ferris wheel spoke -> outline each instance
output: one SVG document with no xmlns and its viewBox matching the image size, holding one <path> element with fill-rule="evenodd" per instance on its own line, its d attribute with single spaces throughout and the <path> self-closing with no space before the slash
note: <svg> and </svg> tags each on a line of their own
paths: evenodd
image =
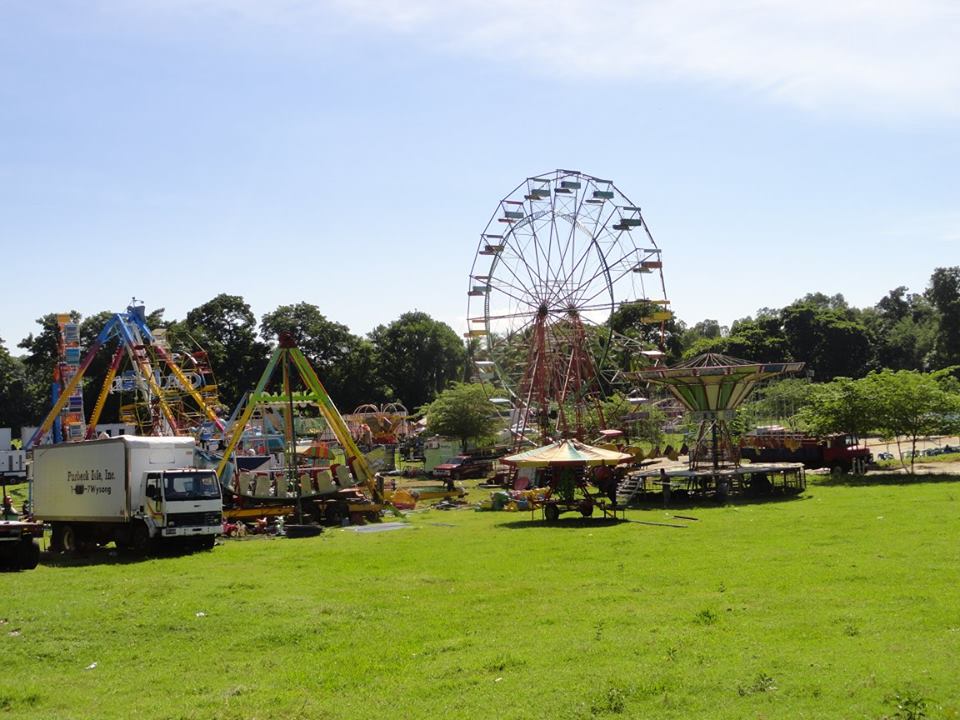
<svg viewBox="0 0 960 720">
<path fill-rule="evenodd" d="M 584 258 L 588 255 L 591 249 L 596 249 L 599 253 L 600 257 L 603 258 L 603 253 L 596 241 L 598 228 L 603 227 L 599 221 L 603 213 L 603 206 L 599 206 L 597 210 L 596 214 L 593 220 L 593 227 L 589 229 L 584 226 L 584 232 L 590 239 L 587 243 L 584 249 Z M 584 263 L 581 271 L 580 284 L 582 287 L 583 281 L 583 275 L 586 268 L 586 263 Z"/>
<path fill-rule="evenodd" d="M 518 311 L 518 312 L 490 315 L 487 319 L 491 321 L 508 320 L 512 320 L 526 318 L 532 314 L 528 311 Z"/>
<path fill-rule="evenodd" d="M 497 291 L 520 302 L 523 302 L 532 307 L 536 306 L 535 299 L 530 296 L 529 291 L 527 287 L 509 282 L 503 278 L 491 278 L 489 282 L 490 292 Z M 518 278 L 513 278 L 519 280 Z"/>
<path fill-rule="evenodd" d="M 612 284 L 609 275 L 609 268 L 602 245 L 598 239 L 599 232 L 598 228 L 605 228 L 616 211 L 616 207 L 612 207 L 605 221 L 601 225 L 601 219 L 603 215 L 603 206 L 598 208 L 593 229 L 590 234 L 591 238 L 584 255 L 589 254 L 590 250 L 595 251 L 597 258 L 598 269 L 603 271 L 606 276 L 606 288 L 609 289 Z M 596 274 L 586 280 L 585 278 L 587 267 L 585 262 L 581 268 L 579 280 L 576 284 L 577 287 L 585 287 L 600 277 Z"/>
<path fill-rule="evenodd" d="M 529 249 L 531 245 L 536 246 L 536 237 L 532 227 L 529 223 L 521 228 L 516 228 L 510 235 L 511 240 L 515 242 L 517 247 L 512 257 L 515 262 L 523 266 L 522 269 L 526 271 L 531 286 L 536 286 L 537 279 L 540 275 L 539 271 L 531 265 L 527 258 L 530 253 Z M 528 236 L 521 236 L 520 229 L 530 233 Z M 517 276 L 517 281 L 522 285 L 523 281 Z"/>
<path fill-rule="evenodd" d="M 513 320 L 520 319 L 527 316 L 531 316 L 535 314 L 535 309 L 522 303 L 514 302 L 508 303 L 499 303 L 492 305 L 487 309 L 485 317 L 489 320 Z"/>
<path fill-rule="evenodd" d="M 550 286 L 553 280 L 549 257 L 550 256 L 549 239 L 545 245 L 542 231 L 534 229 L 532 233 L 530 244 L 532 252 L 533 263 L 531 270 L 535 275 L 539 293 L 539 300 L 545 300 L 542 289 Z"/>
<path fill-rule="evenodd" d="M 558 207 L 566 199 L 554 189 L 554 192 L 551 199 L 551 205 L 550 222 L 547 229 L 546 248 L 543 254 L 548 272 L 552 275 L 555 275 L 554 247 L 555 243 L 559 249 L 558 229 L 555 220 L 558 215 Z"/>
<path fill-rule="evenodd" d="M 573 271 L 567 272 L 566 267 L 568 258 L 572 259 L 576 254 L 578 230 L 584 230 L 578 221 L 583 208 L 586 192 L 578 193 L 576 199 L 572 201 L 571 206 L 563 216 L 569 224 L 569 232 L 559 260 L 557 266 L 559 271 L 557 287 L 561 288 L 566 286 Z"/>
<path fill-rule="evenodd" d="M 554 287 L 558 283 L 564 260 L 565 251 L 556 221 L 557 216 L 564 216 L 558 211 L 558 207 L 566 208 L 569 203 L 568 199 L 556 191 L 551 201 L 551 210 L 550 221 L 546 238 L 546 243 L 541 242 L 539 249 L 547 270 L 544 274 L 549 282 L 548 287 Z M 555 294 L 551 293 L 546 299 L 549 304 L 553 304 Z M 559 258 L 554 254 L 559 252 Z"/>
<path fill-rule="evenodd" d="M 604 282 L 596 293 L 584 299 L 590 303 L 608 288 L 617 285 L 625 277 L 632 274 L 636 265 L 636 261 L 628 263 L 623 262 L 632 254 L 638 254 L 635 249 L 620 256 L 612 262 L 605 259 L 595 274 L 588 278 L 581 278 L 580 287 L 589 288 L 597 279 L 604 278 Z M 619 272 L 613 272 L 611 268 L 621 268 Z"/>
<path fill-rule="evenodd" d="M 536 250 L 534 253 L 534 261 L 536 277 L 542 278 L 545 271 L 541 266 L 541 256 L 540 247 L 541 243 L 536 224 L 544 215 L 543 211 L 534 207 L 534 200 L 527 200 L 530 210 L 530 225 L 529 223 L 532 244 Z M 545 266 L 549 267 L 548 259 Z M 532 196 L 532 188 L 529 188 Z"/>
<path fill-rule="evenodd" d="M 610 286 L 614 285 L 615 281 L 606 268 L 600 268 L 596 273 L 580 285 L 584 288 L 585 293 L 589 291 L 588 288 L 593 287 L 594 281 L 603 278 L 607 282 L 598 283 L 598 289 L 590 296 L 585 295 L 580 298 L 580 301 L 588 303 L 592 302 L 601 295 L 605 293 L 609 293 Z"/>
<path fill-rule="evenodd" d="M 574 310 L 576 310 L 579 316 L 586 318 L 585 313 L 594 313 L 609 310 L 610 308 L 610 303 L 605 302 L 603 303 L 578 305 Z M 569 311 L 566 310 L 562 311 L 558 311 L 556 317 L 569 316 Z"/>
<path fill-rule="evenodd" d="M 527 251 L 517 253 L 517 260 L 524 264 L 532 284 L 540 290 L 550 279 L 550 274 L 548 258 L 543 249 L 543 243 L 540 232 L 537 227 L 537 221 L 543 218 L 539 216 L 528 223 L 524 228 L 528 234 L 524 239 L 523 250 Z"/>
<path fill-rule="evenodd" d="M 522 255 L 516 253 L 512 256 L 518 265 L 522 266 L 521 271 L 526 270 L 530 284 L 526 284 L 524 279 L 517 272 L 514 268 L 513 264 L 505 262 L 496 263 L 491 269 L 491 280 L 495 277 L 503 277 L 495 275 L 495 267 L 500 266 L 516 281 L 516 285 L 510 285 L 521 290 L 529 296 L 536 288 L 536 282 L 534 277 L 530 270 L 529 264 L 523 259 Z"/>
</svg>

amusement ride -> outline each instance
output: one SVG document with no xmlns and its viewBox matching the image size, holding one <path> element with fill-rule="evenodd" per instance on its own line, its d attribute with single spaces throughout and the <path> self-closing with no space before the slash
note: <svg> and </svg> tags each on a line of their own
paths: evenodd
<svg viewBox="0 0 960 720">
<path fill-rule="evenodd" d="M 41 442 L 49 433 L 54 442 L 92 439 L 109 394 L 114 390 L 127 394 L 127 402 L 121 405 L 121 418 L 132 425 L 141 435 L 192 435 L 205 423 L 223 432 L 224 424 L 218 415 L 217 387 L 203 351 L 171 351 L 162 332 L 154 333 L 147 325 L 144 306 L 135 301 L 123 312 L 114 314 L 106 322 L 85 354 L 81 356 L 79 326 L 67 315 L 58 316 L 58 360 L 54 368 L 53 406 L 24 447 L 28 449 Z M 99 350 L 116 344 L 93 410 L 87 418 L 83 408 L 82 381 Z M 124 361 L 129 362 L 130 370 L 122 371 Z"/>
<path fill-rule="evenodd" d="M 658 329 L 662 345 L 664 323 L 672 317 L 664 282 L 662 256 L 639 206 L 624 195 L 612 182 L 569 169 L 528 177 L 498 203 L 480 238 L 469 277 L 467 338 L 479 343 L 476 363 L 480 379 L 501 387 L 515 408 L 514 434 L 519 441 L 534 433 L 542 443 L 553 437 L 584 437 L 588 411 L 600 412 L 600 401 L 610 389 L 618 370 L 613 358 L 619 345 L 628 340 L 614 332 L 613 313 L 633 304 L 643 308 L 641 322 Z M 658 358 L 662 348 L 632 347 Z"/>
</svg>

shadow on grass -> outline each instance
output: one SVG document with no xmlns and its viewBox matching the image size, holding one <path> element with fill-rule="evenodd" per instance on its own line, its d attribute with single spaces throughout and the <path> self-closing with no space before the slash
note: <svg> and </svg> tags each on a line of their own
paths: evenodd
<svg viewBox="0 0 960 720">
<path fill-rule="evenodd" d="M 924 473 L 911 475 L 903 473 L 894 473 L 873 473 L 861 476 L 851 475 L 831 475 L 815 476 L 808 476 L 808 487 L 865 487 L 869 486 L 910 485 L 933 483 L 955 483 L 960 482 L 960 475 L 944 473 Z"/>
<path fill-rule="evenodd" d="M 632 522 L 631 520 L 607 518 L 602 517 L 562 516 L 556 521 L 550 523 L 537 513 L 532 519 L 519 520 L 515 520 L 496 524 L 497 528 L 516 529 L 545 528 L 558 529 L 581 529 L 588 528 L 593 529 L 618 526 Z"/>
<path fill-rule="evenodd" d="M 721 503 L 712 496 L 678 496 L 675 492 L 668 507 L 663 507 L 662 496 L 658 493 L 648 494 L 646 498 L 629 507 L 633 510 L 650 511 L 676 511 L 715 508 L 730 506 L 747 506 L 791 502 L 809 499 L 809 485 L 807 491 L 794 492 L 752 497 L 737 495 L 730 495 L 725 502 Z"/>
<path fill-rule="evenodd" d="M 93 550 L 76 554 L 62 553 L 56 553 L 49 551 L 42 552 L 40 558 L 40 564 L 44 566 L 65 568 L 104 565 L 133 565 L 156 559 L 180 557 L 203 554 L 211 551 L 207 550 L 188 548 L 166 548 L 146 553 L 139 553 L 132 551 L 121 551 L 111 548 L 98 548 Z"/>
<path fill-rule="evenodd" d="M 627 509 L 634 512 L 664 512 L 671 513 L 678 523 L 697 522 L 700 518 L 684 516 L 684 512 L 732 506 L 743 506 L 800 501 L 810 499 L 809 491 L 760 497 L 745 497 L 731 496 L 726 502 L 721 504 L 711 497 L 697 497 L 677 499 L 665 508 L 662 504 L 662 497 L 658 494 L 651 494 L 649 500 L 628 506 Z M 625 524 L 637 524 L 683 528 L 690 525 L 643 520 L 642 518 L 616 518 L 599 516 L 583 517 L 572 513 L 553 522 L 546 521 L 542 514 L 535 512 L 531 518 L 528 511 L 519 511 L 518 515 L 526 515 L 528 519 L 511 521 L 497 524 L 497 527 L 511 529 L 527 529 L 532 527 L 572 529 L 613 527 Z"/>
</svg>

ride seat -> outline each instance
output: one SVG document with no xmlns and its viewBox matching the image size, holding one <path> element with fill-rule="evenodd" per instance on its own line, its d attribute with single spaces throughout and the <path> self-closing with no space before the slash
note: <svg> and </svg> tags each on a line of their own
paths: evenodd
<svg viewBox="0 0 960 720">
<path fill-rule="evenodd" d="M 332 475 L 329 470 L 323 470 L 317 474 L 316 483 L 317 481 L 317 489 L 320 495 L 336 493 L 337 487 L 334 482 Z"/>
<path fill-rule="evenodd" d="M 349 470 L 346 465 L 337 465 L 336 472 L 337 480 L 341 487 L 351 487 L 356 484 Z"/>
<path fill-rule="evenodd" d="M 271 478 L 267 475 L 261 475 L 256 477 L 256 484 L 254 492 L 254 497 L 270 497 L 271 483 Z"/>
</svg>

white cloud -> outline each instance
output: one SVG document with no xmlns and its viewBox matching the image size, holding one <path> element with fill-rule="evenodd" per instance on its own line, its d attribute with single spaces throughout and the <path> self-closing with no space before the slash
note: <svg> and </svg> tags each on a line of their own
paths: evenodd
<svg viewBox="0 0 960 720">
<path fill-rule="evenodd" d="M 465 53 L 479 58 L 521 63 L 525 69 L 612 78 L 679 79 L 738 89 L 812 111 L 845 111 L 901 117 L 960 116 L 960 5 L 951 0 L 727 0 L 723 3 L 688 0 L 161 0 L 100 0 L 105 3 L 154 8 L 155 12 L 198 10 L 252 22 L 287 26 L 299 32 L 330 31 L 330 21 L 404 35 L 448 53 Z"/>
</svg>

